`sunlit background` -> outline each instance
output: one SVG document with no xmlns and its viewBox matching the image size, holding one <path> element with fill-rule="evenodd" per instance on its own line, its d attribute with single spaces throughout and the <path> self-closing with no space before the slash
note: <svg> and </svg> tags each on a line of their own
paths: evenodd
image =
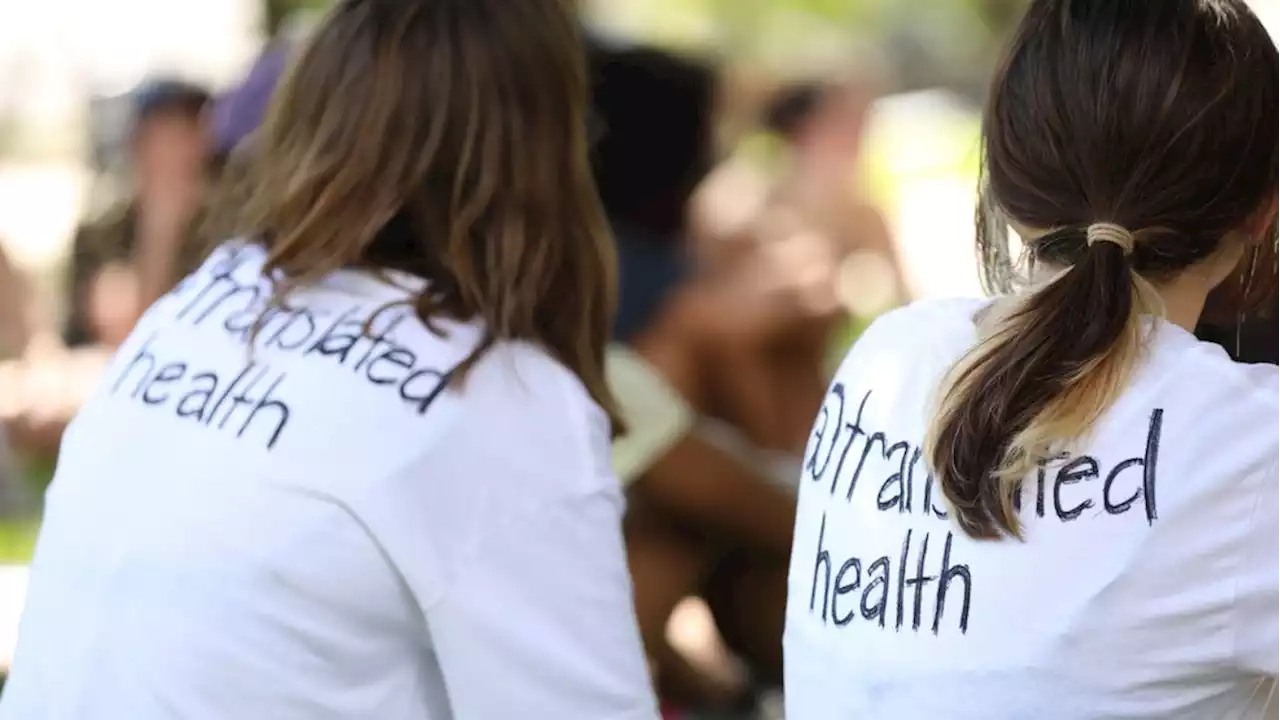
<svg viewBox="0 0 1280 720">
<path fill-rule="evenodd" d="M 884 94 L 875 107 L 861 167 L 849 169 L 866 177 L 898 240 L 912 290 L 920 296 L 977 292 L 967 243 L 976 160 L 977 107 L 1001 37 L 1018 16 L 1024 0 L 585 0 L 584 15 L 604 33 L 722 60 L 726 88 L 721 121 L 734 141 L 743 141 L 753 98 L 771 86 L 798 77 L 850 72 L 864 73 Z M 264 3 L 259 0 L 49 0 L 42 2 L 0 0 L 0 239 L 16 264 L 40 278 L 41 304 L 54 319 L 62 310 L 56 279 L 75 222 L 107 202 L 85 162 L 91 145 L 90 108 L 123 94 L 151 75 L 174 74 L 222 89 L 239 78 L 261 47 L 268 23 L 307 23 L 307 14 L 327 4 L 322 0 Z M 1276 0 L 1254 0 L 1259 13 L 1272 28 L 1278 17 Z"/>
<path fill-rule="evenodd" d="M 754 97 L 789 79 L 854 70 L 869 75 L 887 95 L 876 108 L 865 168 L 854 169 L 874 178 L 874 190 L 902 240 L 916 291 L 929 294 L 971 291 L 974 285 L 964 241 L 975 157 L 975 107 L 999 36 L 1018 11 L 1020 0 L 590 0 L 584 12 L 603 33 L 724 60 L 726 92 L 722 121 L 735 134 Z M 37 3 L 6 0 L 0 4 L 0 235 L 15 264 L 41 278 L 41 303 L 54 318 L 62 311 L 56 279 L 75 222 L 106 202 L 85 161 L 91 149 L 90 108 L 102 108 L 151 75 L 177 75 L 221 89 L 238 79 L 262 44 L 266 19 L 257 0 L 53 0 Z"/>
</svg>

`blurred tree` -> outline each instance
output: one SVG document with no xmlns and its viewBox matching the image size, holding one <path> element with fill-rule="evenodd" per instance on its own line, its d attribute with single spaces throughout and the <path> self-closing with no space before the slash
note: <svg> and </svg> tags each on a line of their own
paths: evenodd
<svg viewBox="0 0 1280 720">
<path fill-rule="evenodd" d="M 589 6 L 593 15 L 628 16 L 630 31 L 658 43 L 681 46 L 710 43 L 729 56 L 752 59 L 783 73 L 817 71 L 817 66 L 856 62 L 859 50 L 877 46 L 893 70 L 893 84 L 905 89 L 946 85 L 979 95 L 1001 41 L 1019 17 L 1028 0 L 771 0 L 596 0 Z"/>
<path fill-rule="evenodd" d="M 1008 34 L 1019 20 L 1028 0 L 966 0 L 970 5 L 974 6 L 977 13 L 994 33 L 1002 37 Z"/>
<path fill-rule="evenodd" d="M 262 20 L 263 24 L 263 30 L 267 37 L 276 37 L 292 15 L 301 11 L 314 11 L 326 9 L 332 4 L 333 0 L 263 0 Z"/>
</svg>

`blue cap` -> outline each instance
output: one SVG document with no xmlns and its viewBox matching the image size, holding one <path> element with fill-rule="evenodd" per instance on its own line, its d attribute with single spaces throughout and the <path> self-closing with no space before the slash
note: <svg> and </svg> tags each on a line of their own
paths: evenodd
<svg viewBox="0 0 1280 720">
<path fill-rule="evenodd" d="M 155 113 L 170 110 L 179 110 L 187 112 L 194 116 L 200 114 L 211 101 L 211 94 L 204 87 L 180 80 L 169 78 L 158 78 L 145 82 L 133 92 L 133 116 L 135 125 Z"/>
</svg>

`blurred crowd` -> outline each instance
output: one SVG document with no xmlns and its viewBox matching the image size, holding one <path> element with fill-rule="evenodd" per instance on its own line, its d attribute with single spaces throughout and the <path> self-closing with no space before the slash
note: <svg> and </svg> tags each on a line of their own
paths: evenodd
<svg viewBox="0 0 1280 720">
<path fill-rule="evenodd" d="M 729 711 L 759 702 L 760 690 L 780 684 L 782 614 L 799 463 L 830 374 L 829 359 L 870 317 L 909 299 L 895 239 L 855 172 L 868 113 L 879 91 L 874 77 L 853 70 L 774 84 L 750 112 L 750 130 L 770 139 L 770 152 L 746 159 L 732 153 L 716 122 L 725 100 L 720 70 L 709 62 L 594 38 L 589 49 L 593 79 L 592 156 L 600 193 L 616 237 L 621 283 L 610 375 L 633 430 L 618 446 L 615 464 L 629 491 L 627 537 L 640 626 L 664 697 L 689 705 Z M 296 39 L 270 42 L 241 84 L 223 95 L 177 79 L 152 79 L 133 93 L 126 153 L 128 186 L 120 201 L 77 228 L 66 273 L 67 318 L 61 328 L 45 327 L 34 310 L 27 280 L 0 254 L 0 507 L 11 512 L 37 501 L 16 472 L 15 457 L 52 456 L 68 421 L 104 363 L 148 306 L 195 266 L 235 222 L 224 215 L 240 189 L 236 176 Z M 1219 318 L 1203 333 L 1239 356 L 1275 362 L 1275 322 Z"/>
</svg>

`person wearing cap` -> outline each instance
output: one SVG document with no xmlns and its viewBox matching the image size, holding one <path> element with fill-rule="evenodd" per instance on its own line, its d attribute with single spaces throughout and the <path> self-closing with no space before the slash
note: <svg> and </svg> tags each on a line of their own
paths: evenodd
<svg viewBox="0 0 1280 720">
<path fill-rule="evenodd" d="M 268 40 L 255 59 L 249 71 L 242 81 L 215 101 L 210 118 L 210 130 L 212 146 L 211 166 L 220 175 L 233 160 L 232 152 L 242 145 L 265 120 L 272 95 L 287 67 L 293 50 L 303 45 L 318 22 L 323 8 L 329 4 L 326 0 L 263 0 L 261 7 L 264 22 L 263 31 Z"/>
<path fill-rule="evenodd" d="M 794 522 L 794 491 L 788 485 L 799 472 L 749 436 L 733 399 L 744 388 L 721 382 L 736 350 L 750 344 L 766 300 L 745 276 L 730 281 L 706 276 L 689 252 L 687 216 L 690 200 L 714 161 L 713 118 L 717 68 L 645 46 L 618 46 L 599 36 L 591 41 L 593 166 L 595 181 L 613 232 L 619 260 L 619 305 L 606 363 L 609 384 L 628 423 L 628 433 L 612 443 L 612 466 L 627 490 L 626 540 L 640 630 L 663 698 L 700 711 L 726 712 L 753 705 L 758 689 L 780 680 L 780 644 L 785 568 Z M 710 617 L 715 623 L 683 624 L 684 617 Z M 666 632 L 671 625 L 685 626 L 673 643 Z M 660 118 L 645 111 L 661 107 Z"/>
<path fill-rule="evenodd" d="M 77 230 L 74 240 L 70 283 L 71 307 L 63 338 L 69 346 L 92 344 L 115 345 L 128 334 L 141 311 L 199 263 L 202 253 L 194 238 L 205 190 L 204 172 L 208 146 L 204 116 L 211 99 L 207 89 L 177 80 L 161 79 L 146 84 L 135 93 L 130 146 L 133 186 L 124 200 Z"/>
<path fill-rule="evenodd" d="M 242 83 L 221 97 L 214 103 L 210 121 L 213 161 L 216 167 L 223 167 L 233 151 L 255 131 L 265 118 L 271 97 L 286 67 L 289 49 L 283 42 L 277 42 L 268 47 L 257 59 Z"/>
</svg>

